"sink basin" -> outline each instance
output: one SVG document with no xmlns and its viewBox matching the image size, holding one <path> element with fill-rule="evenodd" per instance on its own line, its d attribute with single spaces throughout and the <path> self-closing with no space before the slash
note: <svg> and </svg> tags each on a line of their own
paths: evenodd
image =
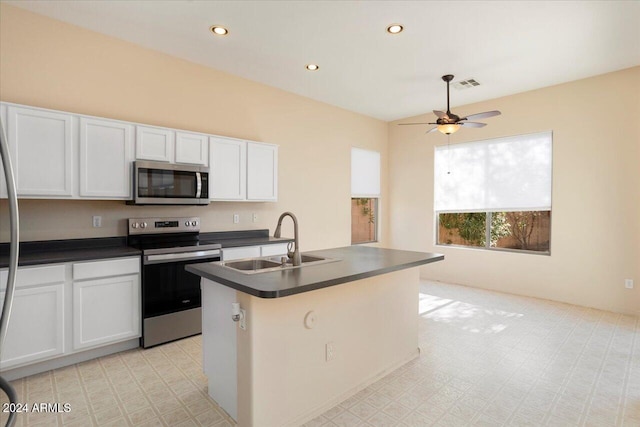
<svg viewBox="0 0 640 427">
<path fill-rule="evenodd" d="M 267 269 L 275 267 L 280 267 L 281 263 L 276 261 L 266 260 L 268 259 L 246 259 L 237 261 L 225 262 L 223 265 L 233 269 L 244 271 L 259 270 Z"/>
<path fill-rule="evenodd" d="M 326 258 L 315 256 L 301 254 L 301 260 L 302 264 L 311 263 L 328 260 L 328 258 Z M 281 264 L 281 256 L 279 257 L 273 257 L 269 258 L 269 260 L 274 262 L 278 262 L 278 264 Z M 292 260 L 288 258 L 287 263 L 287 265 L 292 264 Z"/>
<path fill-rule="evenodd" d="M 255 258 L 250 258 L 239 260 L 217 262 L 216 264 L 243 274 L 253 274 L 271 272 L 280 270 L 281 271 L 294 269 L 331 262 L 338 261 L 338 259 L 328 258 L 302 254 L 301 257 L 302 264 L 294 267 L 290 259 L 283 265 L 281 261 L 282 256 Z"/>
</svg>

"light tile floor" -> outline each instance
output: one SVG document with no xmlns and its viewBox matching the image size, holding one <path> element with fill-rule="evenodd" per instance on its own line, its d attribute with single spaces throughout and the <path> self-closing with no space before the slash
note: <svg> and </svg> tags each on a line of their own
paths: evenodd
<svg viewBox="0 0 640 427">
<path fill-rule="evenodd" d="M 640 426 L 640 319 L 632 317 L 559 303 L 440 283 L 422 282 L 420 297 L 420 334 L 421 356 L 311 421 L 305 426 L 468 426 Z M 73 411 L 63 414 L 48 413 L 20 415 L 17 426 L 230 426 L 234 423 L 206 394 L 206 378 L 201 372 L 201 337 L 195 337 L 147 350 L 134 350 L 15 381 L 21 401 L 70 403 Z"/>
</svg>

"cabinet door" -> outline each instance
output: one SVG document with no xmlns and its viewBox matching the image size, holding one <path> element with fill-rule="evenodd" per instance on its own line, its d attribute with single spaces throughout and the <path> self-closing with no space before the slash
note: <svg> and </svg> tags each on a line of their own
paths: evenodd
<svg viewBox="0 0 640 427">
<path fill-rule="evenodd" d="M 57 284 L 23 289 L 16 289 L 10 319 L 8 325 L 6 340 L 3 347 L 1 365 L 3 369 L 27 363 L 50 358 L 63 353 L 64 349 L 64 284 Z M 4 292 L 0 292 L 0 300 L 4 300 Z"/>
<path fill-rule="evenodd" d="M 18 195 L 23 196 L 72 196 L 73 148 L 72 123 L 72 115 L 35 109 L 22 108 L 9 106 L 7 110 L 7 132 L 12 158 Z"/>
<path fill-rule="evenodd" d="M 205 135 L 181 132 L 176 132 L 175 157 L 175 162 L 178 163 L 194 164 L 199 165 L 209 165 L 209 149 L 208 136 Z"/>
<path fill-rule="evenodd" d="M 136 274 L 73 283 L 73 349 L 77 350 L 120 341 L 140 336 L 140 276 Z"/>
<path fill-rule="evenodd" d="M 209 190 L 210 198 L 216 200 L 246 200 L 246 176 L 247 142 L 240 140 L 223 138 L 219 137 L 210 137 L 210 161 Z"/>
<path fill-rule="evenodd" d="M 80 197 L 115 198 L 127 199 L 131 198 L 131 163 L 133 159 L 133 145 L 132 140 L 133 126 L 125 123 L 81 117 L 80 122 Z"/>
<path fill-rule="evenodd" d="M 263 144 L 248 142 L 247 145 L 247 199 L 261 201 L 277 201 L 278 174 L 278 147 L 273 145 Z"/>
<path fill-rule="evenodd" d="M 171 130 L 167 129 L 140 126 L 136 126 L 136 159 L 141 160 L 164 161 L 169 162 L 173 162 L 173 155 L 175 132 Z"/>
</svg>

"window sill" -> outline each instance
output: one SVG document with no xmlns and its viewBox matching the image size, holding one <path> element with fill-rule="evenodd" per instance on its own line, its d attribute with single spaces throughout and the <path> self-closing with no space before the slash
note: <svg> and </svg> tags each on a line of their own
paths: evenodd
<svg viewBox="0 0 640 427">
<path fill-rule="evenodd" d="M 475 250 L 493 252 L 498 252 L 522 254 L 552 256 L 550 251 L 541 252 L 543 251 L 536 251 L 516 249 L 502 248 L 498 248 L 490 247 L 492 248 L 482 247 L 478 247 L 458 245 L 448 244 L 437 244 L 436 242 L 435 246 L 441 248 L 450 248 L 468 250 Z"/>
</svg>

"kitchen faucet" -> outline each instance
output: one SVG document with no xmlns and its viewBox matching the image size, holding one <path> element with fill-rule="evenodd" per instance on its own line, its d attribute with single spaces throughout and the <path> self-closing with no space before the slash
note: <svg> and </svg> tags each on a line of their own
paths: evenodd
<svg viewBox="0 0 640 427">
<path fill-rule="evenodd" d="M 285 216 L 289 216 L 293 220 L 294 226 L 294 243 L 295 247 L 293 252 L 288 249 L 287 256 L 291 259 L 294 266 L 301 266 L 301 257 L 299 249 L 298 230 L 298 224 L 297 219 L 293 213 L 289 212 L 285 212 L 280 215 L 275 232 L 274 233 L 274 237 L 279 238 L 281 237 L 281 227 L 282 221 Z"/>
</svg>

